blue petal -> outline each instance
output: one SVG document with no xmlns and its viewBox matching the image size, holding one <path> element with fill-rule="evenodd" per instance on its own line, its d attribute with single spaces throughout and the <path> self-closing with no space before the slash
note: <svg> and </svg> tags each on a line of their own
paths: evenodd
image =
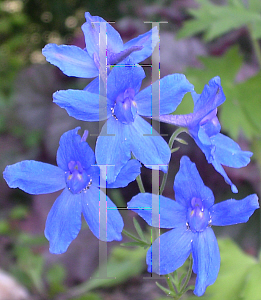
<svg viewBox="0 0 261 300">
<path fill-rule="evenodd" d="M 215 150 L 215 158 L 223 165 L 236 168 L 240 168 L 245 166 L 250 162 L 250 158 L 253 154 L 252 152 L 246 151 L 242 151 L 238 144 L 228 137 L 220 133 L 212 137 L 211 136 L 211 141 L 214 146 L 216 147 Z"/>
<path fill-rule="evenodd" d="M 96 121 L 103 120 L 107 119 L 111 112 L 110 105 L 107 105 L 107 99 L 99 94 L 91 93 L 85 90 L 74 90 L 68 89 L 70 90 L 64 90 L 58 91 L 53 94 L 53 101 L 62 108 L 65 108 L 68 114 L 73 117 L 79 120 L 86 121 Z"/>
<path fill-rule="evenodd" d="M 100 23 L 105 22 L 106 24 L 107 46 L 108 51 L 113 52 L 119 52 L 123 50 L 123 43 L 121 38 L 118 32 L 108 23 L 102 18 L 97 16 L 93 16 L 88 12 L 85 13 L 86 22 L 81 27 L 83 31 L 85 38 L 86 48 L 90 56 L 93 57 L 94 53 L 99 56 L 99 48 L 100 44 L 99 41 L 100 27 Z M 101 35 L 101 39 L 106 37 Z M 104 55 L 106 55 L 106 52 L 104 52 Z"/>
<path fill-rule="evenodd" d="M 90 229 L 97 238 L 109 242 L 115 240 L 120 241 L 122 238 L 121 233 L 123 229 L 124 224 L 121 216 L 115 205 L 102 191 L 95 187 L 91 186 L 87 191 L 83 193 L 84 197 L 82 199 L 82 208 L 83 214 L 88 225 Z M 100 205 L 101 207 L 100 201 L 104 201 L 102 200 L 106 201 L 106 208 L 107 218 L 100 220 Z M 107 232 L 100 232 L 100 225 L 102 231 L 102 228 L 107 228 Z M 100 222 L 106 222 L 101 226 Z"/>
<path fill-rule="evenodd" d="M 149 168 L 154 169 L 158 168 L 166 173 L 171 154 L 169 147 L 165 140 L 158 134 L 150 124 L 137 115 L 135 121 L 129 125 L 130 131 L 130 146 L 133 153 L 136 159 L 137 159 Z"/>
<path fill-rule="evenodd" d="M 151 226 L 163 228 L 171 228 L 182 227 L 186 230 L 186 219 L 187 209 L 175 201 L 163 196 L 154 195 L 147 193 L 139 193 L 138 195 L 134 196 L 131 200 L 127 205 L 128 209 L 130 209 L 134 211 L 141 217 Z M 156 203 L 154 204 L 159 206 L 154 208 L 159 210 L 159 215 L 155 216 L 155 221 L 154 219 L 152 223 L 152 203 Z M 154 198 L 152 201 L 152 196 Z"/>
<path fill-rule="evenodd" d="M 87 136 L 83 135 L 83 138 L 77 133 L 80 127 L 68 131 L 61 136 L 57 153 L 57 163 L 59 167 L 65 171 L 68 171 L 68 164 L 71 160 L 77 162 L 78 160 L 86 171 L 90 166 L 95 164 L 95 157 L 93 151 L 85 140 Z"/>
<path fill-rule="evenodd" d="M 193 270 L 197 275 L 194 293 L 198 296 L 202 296 L 205 293 L 206 287 L 214 283 L 218 275 L 219 270 L 220 266 L 220 257 L 218 245 L 216 238 L 213 231 L 209 226 L 203 232 L 195 233 L 193 237 L 192 245 L 193 265 Z"/>
<path fill-rule="evenodd" d="M 167 114 L 171 113 L 176 110 L 177 106 L 181 103 L 182 99 L 186 93 L 192 91 L 194 87 L 189 82 L 183 74 L 172 74 L 165 77 L 155 82 L 151 85 L 140 92 L 135 96 L 135 100 L 137 104 L 138 112 L 141 115 L 149 117 L 154 116 L 158 116 L 163 114 Z M 159 95 L 159 88 L 160 90 L 160 98 Z M 153 94 L 154 98 L 151 98 Z"/>
<path fill-rule="evenodd" d="M 134 66 L 128 66 L 116 65 L 112 70 L 107 79 L 107 97 L 115 102 L 117 97 L 120 93 L 124 93 L 126 89 L 130 88 L 134 89 L 135 93 L 136 94 L 137 94 L 140 88 L 142 81 L 145 76 L 145 74 L 143 68 L 138 65 Z"/>
<path fill-rule="evenodd" d="M 99 136 L 97 140 L 95 152 L 97 163 L 99 165 L 107 165 L 107 174 L 101 174 L 105 179 L 107 175 L 107 182 L 110 183 L 114 182 L 121 169 L 127 162 L 131 157 L 130 149 L 129 132 L 129 126 L 125 125 L 118 121 L 114 117 L 110 117 L 103 127 Z"/>
<path fill-rule="evenodd" d="M 68 76 L 73 76 L 83 78 L 90 78 L 95 77 L 99 75 L 99 71 L 94 63 L 93 59 L 89 56 L 88 52 L 78 47 L 74 46 L 61 45 L 59 46 L 55 44 L 48 44 L 43 48 L 42 52 L 48 62 L 58 67 L 62 72 Z"/>
<path fill-rule="evenodd" d="M 213 78 L 209 81 L 209 86 L 205 85 L 201 95 L 198 97 L 193 97 L 193 100 L 196 101 L 194 105 L 194 113 L 198 113 L 198 117 L 203 117 L 223 103 L 226 99 L 221 85 L 220 79 L 218 76 Z"/>
<path fill-rule="evenodd" d="M 94 79 L 84 88 L 84 90 L 89 92 L 92 93 L 99 94 L 99 82 L 100 78 L 98 77 Z"/>
<path fill-rule="evenodd" d="M 258 198 L 256 194 L 252 194 L 241 200 L 230 199 L 214 205 L 209 210 L 211 217 L 212 225 L 221 226 L 232 225 L 240 223 L 244 223 L 248 221 L 248 220 L 255 210 L 259 208 Z"/>
<path fill-rule="evenodd" d="M 107 188 L 116 188 L 123 187 L 127 186 L 130 182 L 134 181 L 136 178 L 140 173 L 141 164 L 136 160 L 134 159 L 130 159 L 125 166 L 124 165 L 120 171 L 120 172 L 116 178 L 115 182 L 111 183 L 112 184 L 107 184 Z"/>
<path fill-rule="evenodd" d="M 188 230 L 179 227 L 171 230 L 168 232 L 163 234 L 155 240 L 150 248 L 147 253 L 146 260 L 148 267 L 148 272 L 153 272 L 158 274 L 163 275 L 170 273 L 182 266 L 188 257 L 191 251 L 191 241 L 193 234 Z"/>
<path fill-rule="evenodd" d="M 133 52 L 130 56 L 134 63 L 138 63 L 144 60 L 150 56 L 151 56 L 153 51 L 155 47 L 159 41 L 159 36 L 157 27 L 155 26 L 149 31 L 135 38 L 124 44 L 124 49 L 126 49 L 130 48 L 134 46 L 143 46 L 142 50 L 137 51 Z"/>
<path fill-rule="evenodd" d="M 54 192 L 63 189 L 65 186 L 65 174 L 63 170 L 56 166 L 51 165 L 46 163 L 39 162 L 31 160 L 26 160 L 12 165 L 8 165 L 3 172 L 3 176 L 10 188 L 17 188 L 17 187 L 30 194 L 45 194 Z"/>
<path fill-rule="evenodd" d="M 195 164 L 191 162 L 187 156 L 182 156 L 180 163 L 180 168 L 175 178 L 174 185 L 175 196 L 177 202 L 186 207 L 191 207 L 191 200 L 193 197 L 201 199 L 204 207 L 207 208 L 211 207 L 214 203 L 214 196 L 212 192 L 209 188 L 205 186 L 199 174 Z"/>
<path fill-rule="evenodd" d="M 81 226 L 81 202 L 82 194 L 73 194 L 66 188 L 58 198 L 57 198 L 50 211 L 47 218 L 45 230 L 45 237 L 49 240 L 50 244 L 49 252 L 56 254 L 60 254 L 65 252 L 72 241 L 72 240 L 76 238 L 80 230 Z"/>
</svg>

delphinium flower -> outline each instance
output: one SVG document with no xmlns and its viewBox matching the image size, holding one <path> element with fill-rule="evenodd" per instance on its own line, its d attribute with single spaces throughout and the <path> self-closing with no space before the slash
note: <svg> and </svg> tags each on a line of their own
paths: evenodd
<svg viewBox="0 0 261 300">
<path fill-rule="evenodd" d="M 193 261 L 193 272 L 197 274 L 194 293 L 198 296 L 204 295 L 206 287 L 214 283 L 218 275 L 220 264 L 220 255 L 217 241 L 211 226 L 213 225 L 220 226 L 231 225 L 246 222 L 253 213 L 259 207 L 257 195 L 253 194 L 241 200 L 230 199 L 216 204 L 214 204 L 214 197 L 212 191 L 204 185 L 195 165 L 188 157 L 184 156 L 180 162 L 180 168 L 176 176 L 174 183 L 174 189 L 176 201 L 159 195 L 159 204 L 160 216 L 156 216 L 158 221 L 160 218 L 160 227 L 171 229 L 171 230 L 159 236 L 153 243 L 147 253 L 146 260 L 149 272 L 155 272 L 161 275 L 171 273 L 183 265 L 188 256 L 192 253 Z M 128 208 L 138 213 L 149 225 L 154 226 L 152 223 L 152 194 L 146 193 L 140 193 L 132 198 L 128 204 Z M 158 249 L 158 251 L 152 251 L 152 249 Z"/>
<path fill-rule="evenodd" d="M 143 69 L 138 65 L 133 66 L 115 66 L 110 73 L 107 79 L 107 98 L 99 95 L 99 89 L 98 80 L 94 79 L 84 90 L 68 90 L 55 92 L 53 96 L 54 102 L 61 107 L 66 109 L 69 115 L 77 119 L 85 121 L 99 121 L 108 119 L 103 127 L 97 140 L 95 153 L 98 165 L 112 165 L 107 172 L 107 178 L 108 182 L 113 182 L 122 167 L 130 158 L 132 152 L 135 158 L 150 168 L 158 167 L 165 172 L 167 171 L 167 166 L 169 162 L 171 153 L 168 145 L 162 137 L 153 128 L 149 123 L 144 120 L 141 116 L 150 117 L 152 116 L 153 105 L 158 107 L 158 114 L 165 114 L 173 112 L 180 103 L 183 97 L 186 92 L 192 91 L 193 87 L 182 74 L 175 74 L 169 75 L 158 81 L 152 83 L 160 87 L 160 97 L 157 104 L 157 98 L 152 99 L 152 87 L 151 85 L 139 92 L 142 80 L 145 76 Z"/>
<path fill-rule="evenodd" d="M 106 241 L 121 240 L 121 234 L 123 227 L 123 220 L 114 203 L 99 189 L 100 185 L 100 169 L 95 163 L 95 158 L 94 153 L 86 141 L 87 135 L 86 130 L 81 138 L 77 133 L 80 127 L 69 131 L 61 135 L 60 144 L 57 153 L 57 166 L 31 160 L 27 160 L 11 165 L 7 166 L 3 174 L 8 185 L 12 188 L 17 187 L 30 194 L 45 194 L 55 192 L 63 189 L 62 193 L 58 196 L 49 213 L 46 221 L 45 234 L 50 243 L 50 252 L 57 254 L 65 252 L 73 239 L 75 239 L 81 227 L 81 213 L 83 213 L 85 219 L 91 231 L 96 237 Z M 129 182 L 133 181 L 140 172 L 140 163 L 135 160 L 130 160 L 122 169 L 114 183 L 107 185 L 107 188 L 114 188 L 127 186 Z M 100 236 L 99 219 L 99 199 L 103 195 L 107 205 L 107 219 L 106 223 L 107 231 Z"/>
<path fill-rule="evenodd" d="M 251 152 L 247 151 L 242 151 L 238 144 L 228 137 L 220 133 L 221 126 L 217 117 L 217 107 L 225 101 L 225 95 L 224 95 L 219 77 L 215 77 L 209 81 L 209 85 L 206 84 L 201 95 L 194 92 L 191 93 L 194 101 L 194 109 L 193 113 L 185 115 L 167 115 L 158 117 L 160 121 L 180 126 L 187 127 L 190 134 L 205 155 L 208 162 L 212 164 L 216 170 L 218 172 L 222 175 L 227 183 L 230 184 L 231 188 L 234 193 L 238 192 L 236 187 L 229 178 L 222 165 L 230 167 L 239 168 L 246 166 L 250 162 Z"/>
<path fill-rule="evenodd" d="M 82 26 L 85 39 L 86 46 L 85 50 L 73 45 L 64 45 L 48 44 L 43 48 L 42 53 L 46 57 L 47 61 L 61 69 L 64 74 L 81 78 L 92 78 L 99 75 L 100 60 L 99 56 L 100 50 L 99 34 L 100 36 L 100 23 L 105 22 L 106 24 L 106 31 L 107 47 L 104 51 L 104 53 L 107 57 L 107 65 L 114 65 L 119 63 L 123 60 L 128 57 L 133 60 L 133 63 L 138 63 L 144 60 L 151 55 L 159 39 L 157 27 L 152 28 L 151 30 L 131 40 L 124 44 L 120 35 L 113 27 L 102 18 L 97 16 L 92 16 L 87 12 L 85 13 L 86 21 Z"/>
</svg>

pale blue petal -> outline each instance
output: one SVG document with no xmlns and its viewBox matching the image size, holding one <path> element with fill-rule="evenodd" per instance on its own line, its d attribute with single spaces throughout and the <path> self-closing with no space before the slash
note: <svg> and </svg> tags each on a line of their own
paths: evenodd
<svg viewBox="0 0 261 300">
<path fill-rule="evenodd" d="M 142 61 L 151 56 L 153 51 L 155 47 L 159 41 L 159 35 L 157 27 L 155 26 L 149 31 L 135 38 L 124 44 L 124 49 L 126 49 L 130 48 L 134 46 L 143 46 L 142 50 L 136 51 L 131 54 L 130 53 L 130 58 L 132 58 L 134 63 L 138 63 Z"/>
<path fill-rule="evenodd" d="M 45 194 L 54 192 L 63 189 L 65 186 L 65 174 L 63 170 L 56 166 L 51 165 L 46 163 L 29 160 L 25 160 L 12 165 L 8 165 L 3 172 L 3 176 L 10 188 L 17 188 L 17 187 L 30 194 Z"/>
<path fill-rule="evenodd" d="M 124 165 L 120 171 L 120 172 L 116 178 L 115 182 L 108 184 L 107 183 L 107 188 L 118 188 L 127 186 L 130 182 L 134 181 L 136 178 L 140 173 L 141 164 L 136 160 L 134 159 L 132 159 L 128 161 L 126 165 Z"/>
<path fill-rule="evenodd" d="M 174 185 L 175 197 L 177 202 L 186 207 L 190 207 L 192 198 L 197 198 L 201 199 L 203 204 L 204 208 L 210 208 L 214 203 L 214 196 L 212 192 L 209 188 L 205 186 L 199 174 L 195 164 L 191 162 L 187 156 L 182 156 L 180 163 L 180 168 L 175 178 Z"/>
<path fill-rule="evenodd" d="M 135 93 L 136 94 L 137 94 L 140 88 L 142 81 L 145 76 L 145 74 L 143 68 L 138 65 L 134 66 L 128 66 L 116 65 L 112 70 L 109 75 L 107 79 L 107 97 L 115 102 L 119 94 L 124 92 L 126 89 L 130 88 L 134 89 Z"/>
<path fill-rule="evenodd" d="M 107 99 L 99 94 L 91 93 L 85 90 L 74 90 L 68 89 L 70 90 L 64 90 L 58 91 L 53 94 L 53 101 L 62 108 L 65 108 L 68 114 L 73 117 L 79 120 L 86 121 L 98 121 L 107 119 L 111 112 L 111 107 L 107 105 Z"/>
<path fill-rule="evenodd" d="M 148 272 L 153 272 L 158 274 L 163 275 L 173 272 L 177 269 L 182 266 L 188 257 L 191 252 L 191 241 L 193 236 L 192 232 L 183 228 L 178 227 L 167 232 L 163 234 L 153 242 L 153 244 L 150 248 L 147 253 L 146 260 L 148 267 Z"/>
<path fill-rule="evenodd" d="M 157 116 L 174 112 L 179 104 L 180 104 L 183 98 L 186 93 L 192 91 L 194 87 L 189 82 L 183 74 L 172 74 L 165 77 L 155 82 L 151 85 L 140 92 L 135 96 L 135 100 L 137 104 L 138 114 L 149 117 L 153 116 Z M 160 90 L 160 98 L 159 95 L 159 88 Z"/>
<path fill-rule="evenodd" d="M 217 160 L 223 165 L 236 168 L 240 168 L 245 166 L 250 162 L 250 158 L 253 154 L 252 152 L 246 151 L 242 151 L 238 144 L 235 142 L 230 138 L 220 133 L 210 138 L 212 139 L 210 140 L 215 147 L 215 159 Z"/>
<path fill-rule="evenodd" d="M 127 162 L 131 157 L 130 147 L 129 132 L 129 126 L 125 125 L 118 121 L 114 117 L 110 117 L 106 123 L 105 123 L 97 140 L 95 152 L 97 163 L 99 165 L 106 165 L 107 175 L 103 171 L 102 176 L 107 179 L 107 182 L 110 183 L 114 182 L 121 169 Z"/>
<path fill-rule="evenodd" d="M 48 62 L 58 67 L 62 72 L 68 76 L 80 77 L 81 78 L 90 78 L 95 77 L 99 75 L 99 71 L 94 63 L 93 59 L 89 56 L 88 52 L 76 46 L 60 45 L 52 44 L 48 44 L 43 48 L 42 52 Z"/>
<path fill-rule="evenodd" d="M 56 200 L 51 209 L 49 213 L 46 221 L 45 234 L 50 243 L 50 252 L 56 254 L 60 254 L 65 252 L 70 244 L 77 236 L 80 230 L 81 226 L 81 202 L 82 194 L 73 194 L 66 188 L 62 193 Z"/>
<path fill-rule="evenodd" d="M 59 167 L 65 171 L 68 171 L 68 164 L 71 160 L 76 162 L 79 161 L 84 169 L 87 170 L 90 166 L 95 164 L 95 157 L 93 151 L 85 140 L 88 136 L 83 135 L 83 139 L 77 132 L 79 131 L 80 127 L 68 131 L 63 134 L 60 139 L 59 146 L 57 153 L 57 163 Z"/>
<path fill-rule="evenodd" d="M 216 204 L 211 207 L 209 211 L 211 215 L 211 219 L 212 225 L 221 226 L 232 225 L 240 223 L 244 223 L 248 221 L 248 220 L 255 210 L 259 208 L 258 198 L 256 194 L 252 194 L 241 200 L 230 199 Z"/>
<path fill-rule="evenodd" d="M 109 197 L 105 195 L 102 191 L 95 187 L 91 186 L 87 191 L 83 192 L 84 196 L 82 199 L 82 208 L 83 214 L 88 225 L 93 234 L 99 239 L 109 242 L 115 240 L 120 241 L 122 238 L 121 233 L 123 229 L 124 224 L 121 216 L 114 203 L 110 199 Z M 106 205 L 107 209 L 106 210 L 107 218 L 100 220 L 100 201 L 104 201 L 102 200 L 106 201 Z M 106 228 L 107 232 L 100 232 L 100 228 L 101 228 Z M 101 227 L 100 226 L 100 222 L 105 222 L 105 224 L 101 224 Z"/>
<path fill-rule="evenodd" d="M 156 227 L 165 228 L 172 228 L 181 227 L 186 228 L 186 219 L 187 209 L 175 201 L 163 196 L 153 195 L 149 193 L 140 193 L 135 196 L 129 201 L 127 205 L 128 209 L 135 211 L 138 215 L 144 219 L 150 226 L 158 225 L 154 227 Z M 156 206 L 158 203 L 158 207 L 155 207 L 155 210 L 159 210 L 159 215 L 155 216 L 152 223 L 152 201 Z M 154 197 L 153 201 L 152 197 Z"/>
<path fill-rule="evenodd" d="M 131 150 L 136 158 L 141 162 L 147 167 L 152 169 L 156 169 L 158 168 L 164 172 L 166 172 L 168 167 L 169 160 L 171 155 L 169 147 L 165 140 L 158 134 L 150 124 L 137 115 L 134 122 L 129 125 L 130 131 L 130 144 Z"/>
<path fill-rule="evenodd" d="M 219 270 L 220 266 L 220 255 L 217 241 L 213 231 L 209 226 L 203 232 L 199 232 L 194 234 L 192 244 L 193 266 L 193 270 L 197 275 L 194 293 L 198 296 L 202 296 L 204 294 L 207 287 L 208 286 L 214 283 L 218 275 Z"/>
</svg>

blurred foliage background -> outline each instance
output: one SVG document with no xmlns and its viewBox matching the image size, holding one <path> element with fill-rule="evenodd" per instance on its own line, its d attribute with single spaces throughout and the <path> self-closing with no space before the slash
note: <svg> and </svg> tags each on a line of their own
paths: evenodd
<svg viewBox="0 0 261 300">
<path fill-rule="evenodd" d="M 52 103 L 52 93 L 59 89 L 77 88 L 82 89 L 90 80 L 68 78 L 57 69 L 46 62 L 40 50 L 48 43 L 69 44 L 85 47 L 81 26 L 84 22 L 84 12 L 88 11 L 93 15 L 98 15 L 109 21 L 115 21 L 114 25 L 126 42 L 151 28 L 143 21 L 168 21 L 160 26 L 161 77 L 176 72 L 184 73 L 199 94 L 210 78 L 219 75 L 228 100 L 218 109 L 223 132 L 237 141 L 243 150 L 250 150 L 254 153 L 252 161 L 245 169 L 225 169 L 239 188 L 239 195 L 233 195 L 221 176 L 207 163 L 204 156 L 188 136 L 182 136 L 189 144 L 173 154 L 169 179 L 164 194 L 173 198 L 172 187 L 180 156 L 187 154 L 196 162 L 205 184 L 212 189 L 218 202 L 233 197 L 240 199 L 251 193 L 260 194 L 261 146 L 261 54 L 260 50 L 261 26 L 261 0 L 109 0 L 0 0 L 0 169 L 2 173 L 6 165 L 25 159 L 33 159 L 55 164 L 55 157 L 60 137 L 62 133 L 79 125 L 84 129 L 92 130 L 96 124 L 87 124 L 70 118 L 64 111 Z M 21 299 L 53 299 L 57 300 L 74 299 L 82 300 L 119 299 L 155 299 L 160 300 L 169 299 L 155 286 L 155 280 L 143 280 L 147 276 L 145 262 L 146 251 L 142 248 L 125 248 L 116 243 L 109 243 L 108 273 L 113 279 L 97 280 L 94 275 L 98 265 L 98 241 L 92 236 L 84 222 L 81 232 L 65 254 L 58 256 L 49 253 L 48 244 L 43 235 L 45 220 L 51 206 L 58 194 L 35 196 L 30 196 L 19 190 L 10 190 L 1 177 L 0 184 L 0 282 L 8 283 L 8 294 L 4 295 L 0 285 L 0 299 L 10 300 Z M 261 271 L 259 256 L 260 242 L 260 212 L 256 212 L 249 223 L 225 228 L 216 228 L 221 252 L 222 263 L 218 281 L 208 289 L 203 299 L 260 299 Z M 109 195 L 118 206 L 123 206 L 139 191 L 135 182 L 121 191 L 109 191 Z M 192 111 L 193 105 L 190 95 L 186 96 L 176 113 L 187 113 Z M 121 210 L 127 230 L 136 232 L 132 220 L 135 214 Z M 146 190 L 150 191 L 151 182 L 149 170 L 143 170 Z M 175 130 L 168 125 L 161 125 L 162 132 L 170 134 Z M 147 76 L 143 86 L 150 84 L 150 67 L 146 69 Z M 95 137 L 88 140 L 94 150 Z M 186 265 L 178 271 L 178 276 L 186 269 Z M 141 227 L 146 231 L 145 224 L 140 220 Z M 10 282 L 10 275 L 17 280 Z M 150 230 L 145 235 L 150 236 Z"/>
</svg>

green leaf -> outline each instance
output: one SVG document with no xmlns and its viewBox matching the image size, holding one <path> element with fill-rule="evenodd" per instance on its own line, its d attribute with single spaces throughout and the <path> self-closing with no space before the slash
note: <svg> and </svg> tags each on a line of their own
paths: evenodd
<svg viewBox="0 0 261 300">
<path fill-rule="evenodd" d="M 137 220 L 135 219 L 137 218 L 133 218 L 133 223 L 136 230 L 138 234 L 142 241 L 146 241 L 145 237 L 141 228 Z"/>
<path fill-rule="evenodd" d="M 221 36 L 226 33 L 234 29 L 240 28 L 249 24 L 253 24 L 261 22 L 261 16 L 259 12 L 260 7 L 257 3 L 252 0 L 251 5 L 248 7 L 245 6 L 242 1 L 238 0 L 233 0 L 228 2 L 227 5 L 217 5 L 212 3 L 208 0 L 196 0 L 200 5 L 200 9 L 190 9 L 189 12 L 194 18 L 193 20 L 186 21 L 182 29 L 179 31 L 178 36 L 180 38 L 191 36 L 201 32 L 205 32 L 204 37 L 205 41 L 210 41 Z"/>
<path fill-rule="evenodd" d="M 47 281 L 49 285 L 49 295 L 53 296 L 65 290 L 64 281 L 66 276 L 66 272 L 64 267 L 60 264 L 54 264 L 48 270 L 46 276 Z"/>
<path fill-rule="evenodd" d="M 248 271 L 247 275 L 244 280 L 242 288 L 242 292 L 240 294 L 240 298 L 242 298 L 242 300 L 250 300 L 248 299 L 255 300 L 260 300 L 261 290 L 260 280 L 261 278 L 261 265 L 259 264 L 255 264 L 255 265 L 251 267 Z"/>
<path fill-rule="evenodd" d="M 166 288 L 157 282 L 156 281 L 156 285 L 164 292 L 169 296 L 171 296 L 175 297 L 176 295 L 176 293 L 175 293 L 167 288 Z"/>
</svg>

